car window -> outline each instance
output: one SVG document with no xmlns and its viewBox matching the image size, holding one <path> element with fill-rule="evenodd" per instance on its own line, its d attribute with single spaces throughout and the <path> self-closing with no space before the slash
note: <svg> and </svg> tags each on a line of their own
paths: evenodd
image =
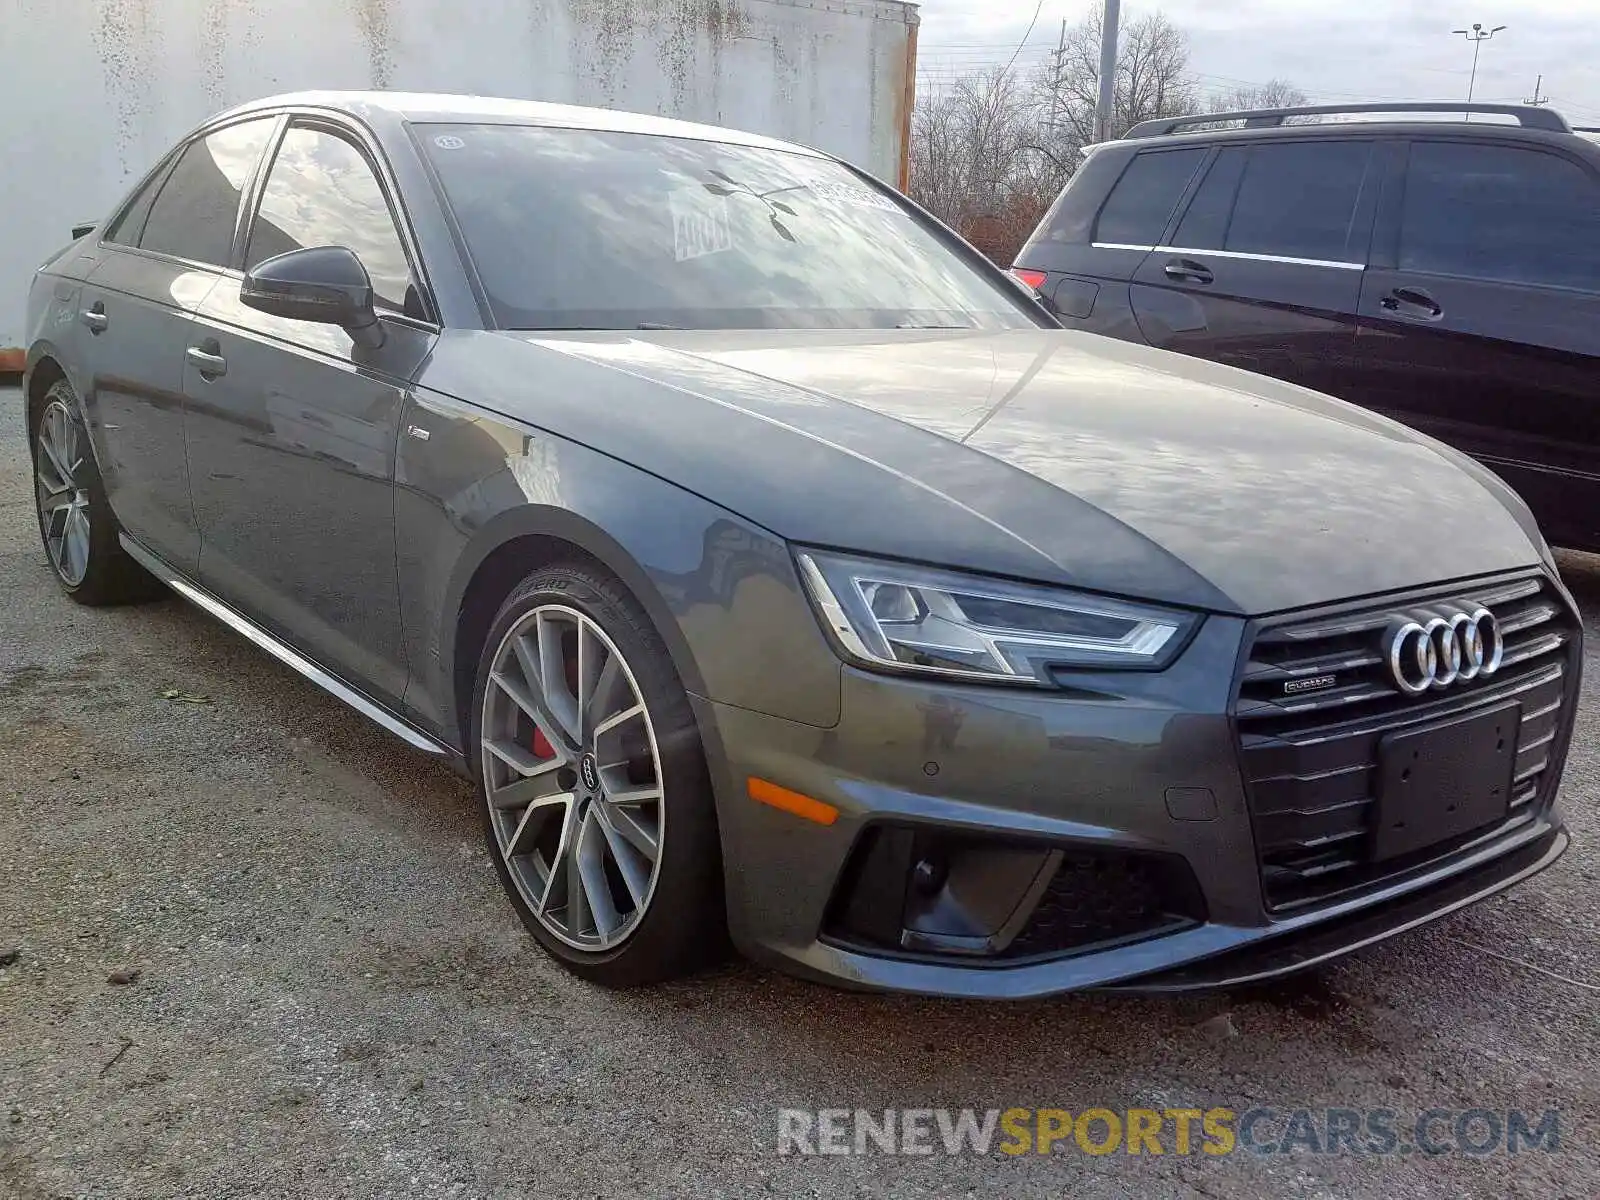
<svg viewBox="0 0 1600 1200">
<path fill-rule="evenodd" d="M 1220 248 L 1228 251 L 1338 262 L 1365 261 L 1365 237 L 1374 189 L 1367 184 L 1372 142 L 1312 141 L 1252 146 L 1237 185 L 1237 194 Z"/>
<path fill-rule="evenodd" d="M 1412 145 L 1403 210 L 1399 266 L 1406 270 L 1493 280 L 1600 290 L 1600 185 L 1578 164 L 1551 154 L 1511 147 L 1453 142 L 1419 142 Z"/>
<path fill-rule="evenodd" d="M 169 161 L 149 176 L 133 199 L 107 230 L 104 240 L 116 244 L 131 246 L 138 246 L 155 199 L 168 175 L 173 164 Z"/>
<path fill-rule="evenodd" d="M 378 305 L 405 312 L 413 281 L 403 244 L 381 186 L 366 156 L 346 139 L 321 129 L 297 126 L 288 130 L 267 177 L 246 255 L 247 268 L 275 256 L 303 248 L 338 245 L 356 252 L 370 276 Z M 410 296 L 412 310 L 419 303 Z"/>
<path fill-rule="evenodd" d="M 1135 156 L 1110 194 L 1098 218 L 1093 241 L 1101 243 L 1147 246 L 1158 243 L 1194 172 L 1207 155 L 1206 148 L 1141 153 Z"/>
<path fill-rule="evenodd" d="M 1222 150 L 1213 162 L 1174 235 L 1173 245 L 1183 248 L 1219 250 L 1225 247 L 1229 220 L 1232 215 L 1240 184 L 1250 152 L 1248 148 L 1230 147 Z"/>
<path fill-rule="evenodd" d="M 830 159 L 806 152 L 651 134 L 509 125 L 432 124 L 416 126 L 418 143 L 437 173 L 498 326 L 517 329 L 762 328 L 892 329 L 898 327 L 1024 328 L 1036 325 L 1015 285 L 976 264 L 961 248 L 889 191 Z"/>
<path fill-rule="evenodd" d="M 266 118 L 232 125 L 195 141 L 185 150 L 154 201 L 139 242 L 140 248 L 221 267 L 230 264 L 240 196 L 266 147 L 277 119 Z"/>
</svg>

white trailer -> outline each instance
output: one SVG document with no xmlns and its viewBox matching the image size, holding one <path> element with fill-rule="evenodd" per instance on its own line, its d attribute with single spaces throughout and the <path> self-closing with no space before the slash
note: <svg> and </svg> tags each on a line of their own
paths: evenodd
<svg viewBox="0 0 1600 1200">
<path fill-rule="evenodd" d="M 33 268 L 68 239 L 72 225 L 95 220 L 185 132 L 216 111 L 259 96 L 301 89 L 387 89 L 494 95 L 617 108 L 727 125 L 819 147 L 905 187 L 919 17 L 915 5 L 897 0 L 0 0 L 0 125 L 6 144 L 0 163 L 0 370 L 18 369 L 26 286 Z"/>
</svg>

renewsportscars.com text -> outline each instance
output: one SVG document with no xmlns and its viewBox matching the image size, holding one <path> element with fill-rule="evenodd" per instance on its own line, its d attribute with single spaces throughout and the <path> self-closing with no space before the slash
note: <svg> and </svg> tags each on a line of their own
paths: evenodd
<svg viewBox="0 0 1600 1200">
<path fill-rule="evenodd" d="M 1136 1108 L 1120 1110 L 1098 1107 L 1079 1110 L 1016 1107 L 1005 1109 L 785 1109 L 778 1112 L 777 1151 L 780 1155 L 1039 1155 L 1063 1153 L 1149 1155 L 1318 1154 L 1405 1155 L 1554 1153 L 1562 1149 L 1561 1113 L 1434 1108 L 1412 1113 L 1389 1109 L 1313 1108 Z"/>
</svg>

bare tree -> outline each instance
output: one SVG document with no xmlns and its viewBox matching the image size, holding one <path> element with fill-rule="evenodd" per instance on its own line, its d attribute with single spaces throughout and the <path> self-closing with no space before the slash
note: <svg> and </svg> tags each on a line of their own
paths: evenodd
<svg viewBox="0 0 1600 1200">
<path fill-rule="evenodd" d="M 1063 53 L 1025 80 L 1007 68 L 992 68 L 959 77 L 952 86 L 919 100 L 913 124 L 911 195 L 996 260 L 1007 266 L 1082 159 L 1080 151 L 1094 140 L 1099 64 L 1101 17 L 1098 5 L 1067 37 Z M 1188 37 L 1159 11 L 1125 23 L 1119 43 L 1112 134 L 1119 137 L 1139 121 L 1202 112 L 1200 89 L 1189 69 Z M 1266 107 L 1304 103 L 1304 95 L 1289 82 L 1276 79 L 1258 88 L 1242 88 L 1210 102 L 1242 107 Z"/>
<path fill-rule="evenodd" d="M 1241 85 L 1227 91 L 1212 94 L 1207 101 L 1206 111 L 1214 113 L 1263 109 L 1298 107 L 1308 104 L 1308 98 L 1304 92 L 1287 79 L 1274 78 L 1261 85 Z"/>
<path fill-rule="evenodd" d="M 1120 136 L 1139 121 L 1193 112 L 1198 104 L 1198 90 L 1188 68 L 1188 37 L 1159 11 L 1125 23 L 1119 41 L 1111 135 Z M 1094 9 L 1076 28 L 1069 31 L 1059 62 L 1045 65 L 1034 78 L 1034 86 L 1050 118 L 1048 134 L 1052 150 L 1065 162 L 1076 157 L 1077 151 L 1094 140 L 1102 20 L 1100 11 Z"/>
<path fill-rule="evenodd" d="M 1061 175 L 1034 151 L 1041 134 L 1033 95 L 1012 70 L 994 68 L 960 77 L 952 87 L 919 103 L 913 126 L 911 195 L 936 215 L 978 243 L 992 243 L 1003 256 L 1005 242 L 1015 239 L 1014 251 L 1028 231 L 1013 229 L 1030 215 L 1035 223 L 1059 188 Z"/>
</svg>

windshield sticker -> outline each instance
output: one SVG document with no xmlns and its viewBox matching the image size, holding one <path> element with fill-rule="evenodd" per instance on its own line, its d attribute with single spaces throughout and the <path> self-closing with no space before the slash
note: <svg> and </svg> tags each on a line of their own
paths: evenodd
<svg viewBox="0 0 1600 1200">
<path fill-rule="evenodd" d="M 434 143 L 438 148 L 446 150 L 456 150 L 463 149 L 466 145 L 465 139 L 452 135 L 441 135 L 434 138 Z"/>
<path fill-rule="evenodd" d="M 727 197 L 714 196 L 700 189 L 681 189 L 668 194 L 673 219 L 675 259 L 684 262 L 732 250 L 734 242 Z"/>
</svg>

